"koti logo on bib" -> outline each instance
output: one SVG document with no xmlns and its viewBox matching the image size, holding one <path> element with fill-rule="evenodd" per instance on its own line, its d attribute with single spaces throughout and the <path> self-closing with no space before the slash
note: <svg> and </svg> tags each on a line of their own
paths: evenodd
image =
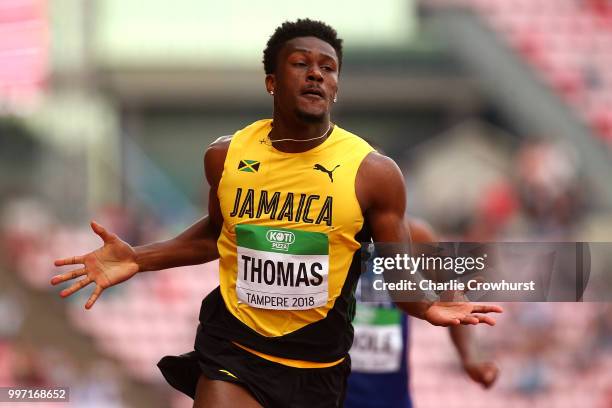
<svg viewBox="0 0 612 408">
<path fill-rule="evenodd" d="M 239 224 L 235 226 L 237 249 L 236 253 L 237 261 L 236 292 L 239 301 L 253 307 L 280 310 L 305 310 L 325 306 L 328 301 L 329 243 L 327 235 L 323 233 L 293 229 L 288 229 L 246 224 Z"/>
<path fill-rule="evenodd" d="M 272 244 L 272 248 L 279 250 L 288 251 L 289 245 L 295 243 L 295 235 L 291 232 L 287 231 L 271 230 L 266 233 L 266 239 Z"/>
</svg>

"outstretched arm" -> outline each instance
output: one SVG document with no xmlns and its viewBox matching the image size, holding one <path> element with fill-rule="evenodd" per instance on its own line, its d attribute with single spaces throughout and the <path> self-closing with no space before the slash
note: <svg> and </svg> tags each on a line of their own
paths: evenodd
<svg viewBox="0 0 612 408">
<path fill-rule="evenodd" d="M 406 200 L 404 181 L 400 170 L 392 159 L 372 151 L 363 161 L 358 172 L 355 186 L 357 197 L 375 242 L 406 243 L 410 241 L 407 229 L 404 223 L 404 216 Z M 483 313 L 502 312 L 501 308 L 497 306 L 475 304 L 467 302 L 396 302 L 397 306 L 410 315 L 426 320 L 435 325 L 444 326 L 485 323 L 495 325 L 495 319 Z"/>
<path fill-rule="evenodd" d="M 230 137 L 222 137 L 216 141 L 207 149 L 204 159 L 206 177 L 210 186 L 209 201 L 209 214 L 201 219 L 175 238 L 165 241 L 133 248 L 114 234 L 95 222 L 91 224 L 92 229 L 103 241 L 103 246 L 85 255 L 66 258 L 55 261 L 56 266 L 82 264 L 82 267 L 53 277 L 50 284 L 55 285 L 81 276 L 85 277 L 60 293 L 62 297 L 68 296 L 93 282 L 97 285 L 84 307 L 91 308 L 103 290 L 133 277 L 136 273 L 170 268 L 174 267 L 204 263 L 218 258 L 216 243 L 223 222 L 217 195 L 217 189 L 230 141 Z"/>
<path fill-rule="evenodd" d="M 216 243 L 218 234 L 208 214 L 176 237 L 166 241 L 135 247 L 136 261 L 139 267 L 139 272 L 152 271 L 182 266 L 199 264 L 211 261 L 218 258 Z"/>
</svg>

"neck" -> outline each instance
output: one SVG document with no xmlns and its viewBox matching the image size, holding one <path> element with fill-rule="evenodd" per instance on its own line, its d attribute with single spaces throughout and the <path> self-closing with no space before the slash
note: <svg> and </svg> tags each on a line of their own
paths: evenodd
<svg viewBox="0 0 612 408">
<path fill-rule="evenodd" d="M 275 112 L 273 119 L 273 128 L 269 135 L 270 140 L 272 141 L 275 148 L 281 151 L 291 153 L 297 153 L 309 150 L 317 146 L 325 141 L 327 137 L 322 137 L 330 128 L 330 119 L 328 114 L 321 122 L 311 123 L 295 118 L 288 119 L 280 115 Z M 285 140 L 274 143 L 274 140 L 280 140 L 283 139 L 295 139 L 293 140 Z M 308 139 L 315 139 L 315 140 L 305 141 Z"/>
</svg>

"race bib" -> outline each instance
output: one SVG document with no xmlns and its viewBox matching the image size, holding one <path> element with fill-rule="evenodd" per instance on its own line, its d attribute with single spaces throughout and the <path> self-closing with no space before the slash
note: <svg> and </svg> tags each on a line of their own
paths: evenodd
<svg viewBox="0 0 612 408">
<path fill-rule="evenodd" d="M 237 240 L 237 277 L 236 290 L 239 301 L 253 307 L 278 310 L 306 310 L 326 305 L 328 298 L 329 249 L 327 234 L 323 233 L 250 225 L 240 224 L 235 227 Z"/>
<path fill-rule="evenodd" d="M 354 324 L 354 341 L 350 353 L 353 371 L 368 373 L 389 373 L 399 371 L 401 364 L 403 345 L 401 319 L 401 313 L 398 309 L 366 306 L 359 303 Z"/>
</svg>

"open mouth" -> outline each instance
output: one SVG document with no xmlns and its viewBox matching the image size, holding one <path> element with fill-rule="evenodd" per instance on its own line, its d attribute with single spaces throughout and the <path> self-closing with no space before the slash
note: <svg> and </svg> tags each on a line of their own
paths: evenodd
<svg viewBox="0 0 612 408">
<path fill-rule="evenodd" d="M 311 88 L 306 90 L 301 93 L 302 96 L 306 96 L 313 97 L 322 98 L 324 97 L 324 93 L 320 90 L 315 88 Z"/>
</svg>

